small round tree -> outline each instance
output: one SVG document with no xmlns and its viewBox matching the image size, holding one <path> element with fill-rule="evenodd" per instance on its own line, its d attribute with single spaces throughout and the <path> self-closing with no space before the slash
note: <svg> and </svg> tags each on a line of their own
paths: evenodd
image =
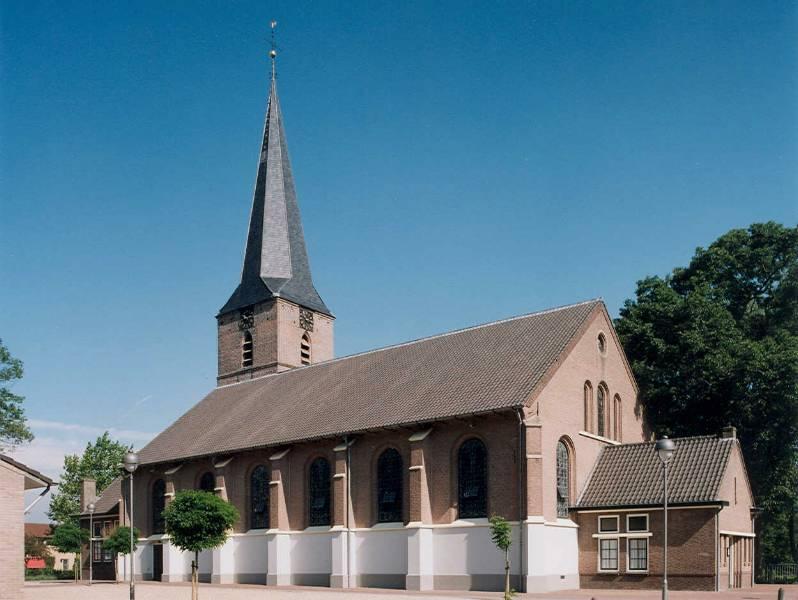
<svg viewBox="0 0 798 600">
<path fill-rule="evenodd" d="M 491 538 L 494 544 L 499 549 L 504 552 L 505 570 L 505 579 L 504 600 L 509 600 L 513 597 L 513 592 L 510 587 L 510 565 L 509 552 L 512 542 L 512 534 L 511 527 L 506 519 L 498 515 L 493 515 L 489 520 L 490 526 Z"/>
<path fill-rule="evenodd" d="M 131 533 L 129 527 L 124 526 L 117 527 L 103 543 L 103 548 L 118 555 L 126 555 L 135 550 L 137 546 L 135 540 L 139 539 L 139 529 L 133 528 L 133 536 L 134 540 L 131 549 Z M 115 558 L 114 567 L 115 581 L 118 581 L 117 562 Z"/>
<path fill-rule="evenodd" d="M 198 596 L 198 555 L 200 551 L 218 547 L 225 542 L 231 529 L 239 516 L 235 507 L 213 494 L 205 491 L 185 490 L 176 493 L 175 497 L 163 513 L 166 531 L 172 543 L 181 550 L 193 552 L 195 557 L 192 563 L 192 600 L 196 600 Z"/>
<path fill-rule="evenodd" d="M 61 552 L 68 553 L 73 553 L 77 556 L 74 565 L 74 572 L 76 583 L 78 579 L 78 571 L 80 567 L 80 555 L 83 545 L 88 542 L 88 531 L 79 527 L 72 522 L 67 522 L 55 528 L 52 539 L 51 544 Z"/>
</svg>

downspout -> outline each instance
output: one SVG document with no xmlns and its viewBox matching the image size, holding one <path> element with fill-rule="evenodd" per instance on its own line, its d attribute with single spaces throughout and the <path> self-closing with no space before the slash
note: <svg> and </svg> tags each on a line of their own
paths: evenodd
<svg viewBox="0 0 798 600">
<path fill-rule="evenodd" d="M 349 435 L 345 436 L 346 452 L 346 486 L 347 490 L 346 517 L 346 534 L 347 538 L 346 542 L 347 546 L 346 555 L 346 588 L 352 587 L 351 582 L 351 547 L 352 543 L 351 534 L 350 515 L 352 507 L 351 500 L 351 449 Z"/>
<path fill-rule="evenodd" d="M 525 493 L 526 487 L 525 467 L 526 465 L 526 442 L 525 419 L 522 407 L 517 409 L 518 423 L 518 499 L 519 533 L 519 588 L 525 591 L 525 576 L 526 567 L 524 559 L 524 541 L 525 533 L 524 526 L 526 519 Z"/>
<path fill-rule="evenodd" d="M 26 509 L 25 507 L 23 514 L 27 515 L 38 502 L 50 491 L 52 484 L 47 484 L 45 488 L 33 501 Z"/>
</svg>

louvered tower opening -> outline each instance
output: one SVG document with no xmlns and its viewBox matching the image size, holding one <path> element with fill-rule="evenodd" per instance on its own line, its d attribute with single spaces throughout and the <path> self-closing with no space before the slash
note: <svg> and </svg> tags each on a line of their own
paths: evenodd
<svg viewBox="0 0 798 600">
<path fill-rule="evenodd" d="M 253 364 L 253 342 L 251 333 L 248 330 L 244 335 L 242 346 L 242 367 L 251 367 Z"/>
<path fill-rule="evenodd" d="M 302 337 L 301 344 L 301 365 L 311 365 L 311 345 L 309 336 L 306 332 Z"/>
</svg>

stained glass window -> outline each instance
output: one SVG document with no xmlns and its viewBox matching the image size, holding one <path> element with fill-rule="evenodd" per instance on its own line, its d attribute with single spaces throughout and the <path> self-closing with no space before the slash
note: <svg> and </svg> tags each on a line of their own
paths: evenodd
<svg viewBox="0 0 798 600">
<path fill-rule="evenodd" d="M 159 479 L 153 484 L 152 491 L 152 497 L 151 501 L 152 513 L 152 533 L 157 534 L 164 533 L 164 522 L 163 511 L 165 507 L 165 496 L 166 486 L 163 479 Z"/>
<path fill-rule="evenodd" d="M 330 466 L 328 461 L 323 458 L 317 458 L 311 465 L 309 472 L 309 492 L 308 496 L 309 502 L 309 526 L 322 526 L 331 524 L 331 503 Z"/>
<path fill-rule="evenodd" d="M 402 510 L 403 478 L 403 461 L 397 449 L 389 448 L 379 456 L 377 470 L 377 522 L 403 522 Z"/>
<path fill-rule="evenodd" d="M 472 438 L 463 443 L 458 454 L 458 498 L 459 518 L 474 518 L 487 517 L 487 453 L 484 443 L 478 439 Z"/>
<path fill-rule="evenodd" d="M 252 472 L 250 479 L 250 528 L 255 529 L 269 529 L 269 474 L 267 468 L 262 465 L 258 465 Z"/>
<path fill-rule="evenodd" d="M 215 479 L 214 475 L 210 472 L 205 472 L 202 476 L 200 480 L 199 487 L 200 490 L 213 493 L 215 490 Z"/>
<path fill-rule="evenodd" d="M 600 385 L 597 391 L 597 435 L 601 436 L 605 436 L 605 392 L 604 387 Z"/>
<path fill-rule="evenodd" d="M 570 492 L 570 464 L 568 448 L 562 440 L 557 443 L 556 456 L 557 517 L 569 517 Z"/>
</svg>

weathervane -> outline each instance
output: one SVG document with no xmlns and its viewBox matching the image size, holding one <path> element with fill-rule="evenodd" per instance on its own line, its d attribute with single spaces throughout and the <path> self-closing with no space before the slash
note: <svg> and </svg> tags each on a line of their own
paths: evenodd
<svg viewBox="0 0 798 600">
<path fill-rule="evenodd" d="M 275 36 L 275 32 L 277 24 L 275 20 L 270 21 L 271 33 L 271 49 L 269 55 L 271 59 L 272 71 L 272 80 L 275 80 L 276 76 L 276 63 L 277 49 Z"/>
</svg>

